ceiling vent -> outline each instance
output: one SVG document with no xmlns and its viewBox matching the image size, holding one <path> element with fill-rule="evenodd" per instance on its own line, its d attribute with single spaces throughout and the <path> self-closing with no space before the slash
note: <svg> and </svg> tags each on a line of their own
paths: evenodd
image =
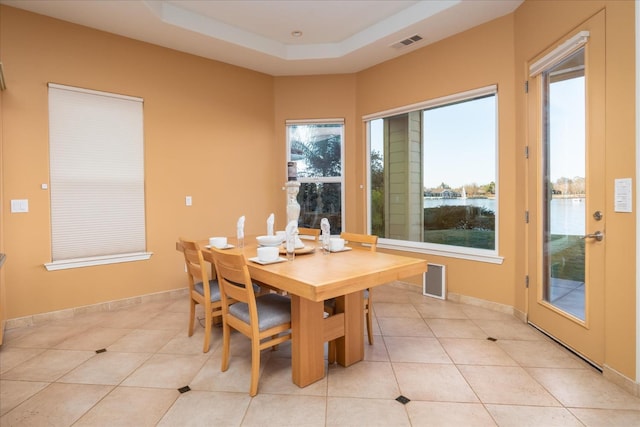
<svg viewBox="0 0 640 427">
<path fill-rule="evenodd" d="M 391 45 L 391 47 L 396 49 L 400 49 L 415 43 L 423 39 L 422 37 L 416 34 L 416 35 L 410 37 L 402 40 Z"/>
</svg>

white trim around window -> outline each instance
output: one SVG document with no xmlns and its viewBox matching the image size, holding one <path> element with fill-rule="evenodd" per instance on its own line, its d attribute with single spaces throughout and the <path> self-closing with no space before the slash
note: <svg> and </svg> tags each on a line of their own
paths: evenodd
<svg viewBox="0 0 640 427">
<path fill-rule="evenodd" d="M 460 246 L 455 246 L 408 240 L 401 240 L 385 238 L 379 238 L 378 243 L 379 248 L 468 260 L 494 264 L 503 264 L 504 258 L 499 253 L 499 224 L 500 210 L 496 205 L 495 220 L 495 249 L 483 249 Z M 495 96 L 496 101 L 495 120 L 496 137 L 495 146 L 496 165 L 495 176 L 495 185 L 496 197 L 499 193 L 499 140 L 498 136 L 499 120 L 498 85 L 489 85 L 487 86 L 413 104 L 364 115 L 361 120 L 367 124 L 374 120 L 383 119 L 409 113 L 415 111 L 422 111 L 437 107 L 468 101 L 489 96 Z M 367 165 L 371 165 L 371 139 L 370 128 L 366 125 Z M 367 207 L 367 229 L 371 230 L 372 225 L 371 206 Z M 368 206 L 370 202 L 371 171 L 367 172 Z"/>
<path fill-rule="evenodd" d="M 363 122 L 367 122 L 372 120 L 384 118 L 411 112 L 413 111 L 429 109 L 430 108 L 477 98 L 490 95 L 497 95 L 497 85 L 491 85 L 474 89 L 450 95 L 405 106 L 395 108 L 378 112 L 365 115 L 362 118 Z"/>
</svg>

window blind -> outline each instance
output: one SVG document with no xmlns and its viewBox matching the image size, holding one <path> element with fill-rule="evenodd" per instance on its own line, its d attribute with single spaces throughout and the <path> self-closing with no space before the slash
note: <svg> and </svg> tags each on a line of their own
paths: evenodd
<svg viewBox="0 0 640 427">
<path fill-rule="evenodd" d="M 52 263 L 74 260 L 98 264 L 132 259 L 128 255 L 144 253 L 146 247 L 144 183 L 143 128 L 143 99 L 58 85 L 49 84 L 50 189 L 51 205 Z"/>
<path fill-rule="evenodd" d="M 589 31 L 581 31 L 564 42 L 544 56 L 530 65 L 529 70 L 530 77 L 534 77 L 541 73 L 552 65 L 557 63 L 567 57 L 587 43 L 590 34 Z"/>
</svg>

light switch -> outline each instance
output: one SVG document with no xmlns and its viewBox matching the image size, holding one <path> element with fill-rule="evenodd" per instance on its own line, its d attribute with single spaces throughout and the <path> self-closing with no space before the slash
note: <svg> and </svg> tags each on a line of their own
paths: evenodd
<svg viewBox="0 0 640 427">
<path fill-rule="evenodd" d="M 186 206 L 192 206 L 192 197 L 190 196 L 186 196 L 185 198 L 185 202 Z"/>
<path fill-rule="evenodd" d="M 25 213 L 29 211 L 28 206 L 28 199 L 14 199 L 16 200 L 11 200 L 11 212 L 14 213 Z"/>
</svg>

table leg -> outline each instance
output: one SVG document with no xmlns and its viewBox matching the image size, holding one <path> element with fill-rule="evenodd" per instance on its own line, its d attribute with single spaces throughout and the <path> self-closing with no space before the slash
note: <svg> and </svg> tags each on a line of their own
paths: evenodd
<svg viewBox="0 0 640 427">
<path fill-rule="evenodd" d="M 336 340 L 337 361 L 340 365 L 349 366 L 364 359 L 364 307 L 363 292 L 361 291 L 342 296 L 336 299 L 336 311 L 345 313 L 345 331 L 344 336 Z"/>
<path fill-rule="evenodd" d="M 316 302 L 291 294 L 292 304 L 291 310 L 292 322 L 292 378 L 294 383 L 300 387 L 304 387 L 323 378 L 325 374 L 323 331 L 323 325 L 324 305 L 322 301 Z"/>
</svg>

